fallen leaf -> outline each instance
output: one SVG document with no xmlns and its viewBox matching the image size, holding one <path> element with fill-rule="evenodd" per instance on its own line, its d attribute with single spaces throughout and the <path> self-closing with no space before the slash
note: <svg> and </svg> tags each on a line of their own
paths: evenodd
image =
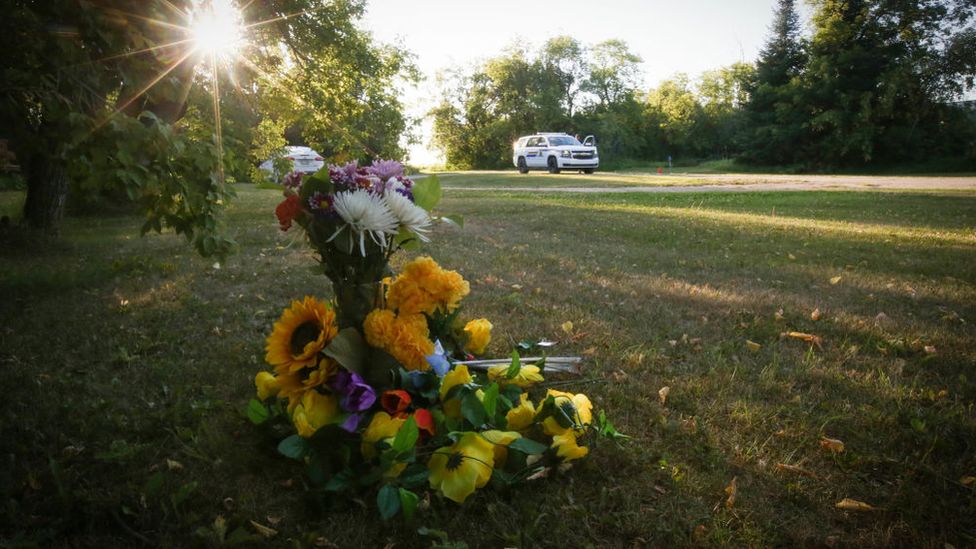
<svg viewBox="0 0 976 549">
<path fill-rule="evenodd" d="M 250 519 L 250 523 L 257 533 L 266 538 L 270 538 L 275 536 L 279 532 L 271 528 L 260 524 Z"/>
<path fill-rule="evenodd" d="M 693 533 L 693 537 L 697 539 L 705 538 L 704 537 L 706 533 L 706 528 L 704 524 L 700 524 L 695 527 Z"/>
<path fill-rule="evenodd" d="M 839 283 L 842 279 L 842 277 L 840 276 L 835 276 L 830 279 L 830 283 L 831 285 L 835 285 Z"/>
<path fill-rule="evenodd" d="M 574 326 L 574 325 L 572 321 L 565 321 L 561 326 L 561 328 L 564 332 L 568 334 L 572 334 Z"/>
<path fill-rule="evenodd" d="M 659 485 L 654 485 L 653 489 L 657 492 L 663 495 L 667 494 L 667 490 L 663 487 Z"/>
<path fill-rule="evenodd" d="M 183 467 L 182 463 L 170 459 L 166 459 L 166 463 L 168 470 L 173 471 L 182 471 Z"/>
<path fill-rule="evenodd" d="M 834 453 L 840 453 L 844 451 L 845 447 L 844 443 L 840 440 L 826 437 L 821 437 L 819 442 L 821 447 L 830 451 Z"/>
<path fill-rule="evenodd" d="M 595 355 L 597 351 L 596 347 L 592 346 L 588 348 L 583 350 L 581 354 L 585 356 L 590 356 Z"/>
<path fill-rule="evenodd" d="M 774 436 L 780 437 L 784 437 L 788 434 L 787 433 L 785 429 L 780 429 L 774 433 Z"/>
<path fill-rule="evenodd" d="M 816 478 L 815 474 L 797 466 L 786 464 L 781 463 L 777 463 L 775 467 L 777 471 L 786 472 L 797 474 L 811 478 Z"/>
<path fill-rule="evenodd" d="M 818 321 L 821 317 L 821 312 L 819 308 L 815 308 L 811 313 L 810 316 L 811 320 L 816 321 Z"/>
<path fill-rule="evenodd" d="M 665 386 L 658 390 L 658 393 L 661 406 L 665 405 L 668 396 L 670 391 L 670 386 Z"/>
<path fill-rule="evenodd" d="M 784 310 L 781 308 L 774 313 L 774 316 L 775 320 L 780 321 L 784 320 L 785 316 L 784 314 Z"/>
<path fill-rule="evenodd" d="M 819 336 L 811 334 L 800 332 L 791 331 L 782 333 L 780 337 L 787 337 L 802 340 L 816 346 L 818 349 L 822 349 L 823 339 Z"/>
<path fill-rule="evenodd" d="M 629 376 L 624 371 L 620 370 L 615 371 L 610 374 L 614 380 L 618 382 L 622 382 L 626 380 Z"/>
<path fill-rule="evenodd" d="M 936 354 L 937 350 L 935 346 L 928 345 L 923 348 L 926 354 L 927 354 L 931 355 Z"/>
<path fill-rule="evenodd" d="M 790 253 L 788 253 L 788 258 L 791 260 L 796 260 L 796 256 L 794 254 Z"/>
<path fill-rule="evenodd" d="M 724 490 L 728 496 L 725 502 L 725 506 L 727 509 L 731 509 L 735 502 L 737 495 L 737 477 L 734 477 L 729 484 Z"/>
<path fill-rule="evenodd" d="M 976 484 L 976 476 L 972 476 L 966 475 L 968 476 L 964 476 L 960 479 L 960 483 L 966 486 L 970 486 Z"/>
<path fill-rule="evenodd" d="M 749 350 L 753 352 L 757 352 L 761 349 L 762 345 L 758 343 L 754 342 L 750 340 L 746 340 L 746 345 Z"/>
<path fill-rule="evenodd" d="M 282 521 L 282 517 L 277 517 L 269 515 L 266 517 L 268 522 L 271 526 L 276 526 Z"/>
<path fill-rule="evenodd" d="M 835 504 L 836 508 L 844 510 L 857 511 L 873 511 L 877 509 L 868 503 L 848 498 L 844 498 L 839 502 Z"/>
</svg>

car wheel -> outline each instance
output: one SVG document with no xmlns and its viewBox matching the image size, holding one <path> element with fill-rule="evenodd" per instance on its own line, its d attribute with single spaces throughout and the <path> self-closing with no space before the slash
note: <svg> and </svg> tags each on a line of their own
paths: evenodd
<svg viewBox="0 0 976 549">
<path fill-rule="evenodd" d="M 557 159 L 554 157 L 549 157 L 547 162 L 548 168 L 548 172 L 551 174 L 556 174 L 560 173 L 560 168 L 559 170 Z"/>
<path fill-rule="evenodd" d="M 581 171 L 586 174 L 591 174 L 595 172 L 594 168 L 586 168 Z"/>
<path fill-rule="evenodd" d="M 517 163 L 518 171 L 523 174 L 528 173 L 529 170 L 524 157 L 519 157 Z"/>
</svg>

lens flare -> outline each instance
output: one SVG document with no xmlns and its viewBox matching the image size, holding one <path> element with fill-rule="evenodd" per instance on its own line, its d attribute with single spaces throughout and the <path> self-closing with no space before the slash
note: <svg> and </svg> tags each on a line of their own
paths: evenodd
<svg viewBox="0 0 976 549">
<path fill-rule="evenodd" d="M 243 23 L 241 12 L 231 0 L 212 0 L 206 3 L 200 3 L 191 14 L 191 22 L 190 27 L 195 50 L 204 54 L 215 57 L 223 61 L 229 61 L 233 59 L 242 47 L 244 42 Z"/>
</svg>

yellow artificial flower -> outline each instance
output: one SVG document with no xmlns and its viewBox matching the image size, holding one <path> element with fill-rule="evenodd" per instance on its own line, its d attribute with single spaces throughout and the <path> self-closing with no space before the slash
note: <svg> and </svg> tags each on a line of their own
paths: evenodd
<svg viewBox="0 0 976 549">
<path fill-rule="evenodd" d="M 441 381 L 440 391 L 439 395 L 442 402 L 444 401 L 449 391 L 454 387 L 458 385 L 462 385 L 472 383 L 473 379 L 466 365 L 458 365 L 447 373 Z"/>
<path fill-rule="evenodd" d="M 514 407 L 507 412 L 506 417 L 508 428 L 517 431 L 521 431 L 526 429 L 533 424 L 536 413 L 536 409 L 526 393 L 522 393 L 520 397 L 520 402 L 518 406 Z"/>
<path fill-rule="evenodd" d="M 329 305 L 318 301 L 310 296 L 306 296 L 303 301 L 293 301 L 290 307 L 284 311 L 279 321 L 275 323 L 272 333 L 266 340 L 266 361 L 274 367 L 276 373 L 293 373 L 305 367 L 316 363 L 317 355 L 336 335 L 338 330 L 335 321 L 335 313 Z"/>
<path fill-rule="evenodd" d="M 521 434 L 511 431 L 489 430 L 479 433 L 483 438 L 493 445 L 493 454 L 494 462 L 497 467 L 502 467 L 507 459 L 507 446 L 516 439 L 521 438 Z"/>
<path fill-rule="evenodd" d="M 466 433 L 452 446 L 440 448 L 432 455 L 427 465 L 430 471 L 429 481 L 431 488 L 436 489 L 447 498 L 461 504 L 475 489 L 483 487 L 489 481 L 494 465 L 494 452 L 493 445 L 476 433 Z"/>
<path fill-rule="evenodd" d="M 301 399 L 300 405 L 296 406 L 292 414 L 292 420 L 299 435 L 306 438 L 312 437 L 318 429 L 328 424 L 333 423 L 339 414 L 339 405 L 338 400 L 335 396 L 321 394 L 316 390 L 305 391 Z"/>
<path fill-rule="evenodd" d="M 584 457 L 588 454 L 588 447 L 577 445 L 577 437 L 574 431 L 568 430 L 563 434 L 554 436 L 552 447 L 557 450 L 557 456 L 564 461 L 570 461 Z"/>
<path fill-rule="evenodd" d="M 562 410 L 574 423 L 573 429 L 578 432 L 582 431 L 584 427 L 592 422 L 592 404 L 585 394 L 574 394 L 563 392 L 553 389 L 548 389 L 547 396 L 554 396 L 556 407 Z M 547 417 L 542 423 L 544 431 L 547 435 L 562 435 L 571 429 L 563 427 L 552 417 Z"/>
<path fill-rule="evenodd" d="M 279 374 L 277 380 L 280 388 L 278 396 L 289 400 L 288 410 L 292 411 L 299 403 L 304 393 L 328 382 L 338 371 L 338 364 L 333 359 L 326 357 L 321 357 L 316 365 L 303 368 L 295 372 Z"/>
<path fill-rule="evenodd" d="M 456 309 L 461 299 L 469 293 L 470 289 L 469 285 L 458 272 L 442 269 L 431 257 L 421 256 L 406 264 L 401 272 L 390 285 L 386 296 L 388 308 L 397 310 L 401 314 L 425 313 L 431 316 L 437 311 L 451 312 Z"/>
<path fill-rule="evenodd" d="M 368 459 L 374 458 L 377 454 L 376 447 L 376 443 L 380 441 L 394 438 L 407 419 L 406 417 L 400 418 L 393 418 L 387 412 L 380 411 L 375 414 L 364 432 L 362 436 L 361 451 L 364 457 Z"/>
<path fill-rule="evenodd" d="M 434 353 L 434 343 L 430 340 L 426 317 L 422 314 L 397 314 L 387 309 L 375 309 L 368 314 L 364 322 L 364 330 L 367 342 L 371 346 L 382 349 L 392 356 L 409 371 L 418 370 L 427 370 L 430 366 L 425 357 Z"/>
<path fill-rule="evenodd" d="M 533 365 L 529 365 L 521 366 L 519 373 L 514 378 L 510 379 L 506 377 L 506 373 L 510 365 L 504 365 L 493 366 L 488 369 L 488 378 L 493 381 L 497 381 L 501 385 L 515 385 L 521 388 L 526 388 L 530 387 L 536 383 L 544 381 L 540 368 Z"/>
<path fill-rule="evenodd" d="M 465 326 L 464 331 L 469 336 L 465 345 L 465 350 L 472 354 L 478 355 L 484 353 L 491 339 L 491 331 L 493 327 L 490 321 L 483 318 L 469 321 Z"/>
<path fill-rule="evenodd" d="M 261 371 L 255 376 L 255 383 L 259 400 L 263 401 L 273 396 L 277 395 L 281 388 L 275 376 L 269 372 Z"/>
</svg>

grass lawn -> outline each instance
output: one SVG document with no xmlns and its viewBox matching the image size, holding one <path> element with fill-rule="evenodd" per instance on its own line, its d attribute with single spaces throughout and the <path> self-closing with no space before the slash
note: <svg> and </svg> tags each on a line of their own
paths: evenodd
<svg viewBox="0 0 976 549">
<path fill-rule="evenodd" d="M 311 272 L 311 252 L 293 235 L 279 233 L 272 212 L 279 194 L 242 185 L 226 220 L 242 251 L 218 269 L 173 235 L 138 237 L 138 217 L 69 218 L 63 243 L 45 251 L 4 251 L 0 257 L 2 400 L 0 487 L 3 507 L 0 538 L 5 546 L 215 545 L 221 531 L 229 538 L 256 535 L 250 520 L 279 530 L 267 543 L 283 547 L 430 547 L 434 538 L 416 533 L 424 525 L 474 547 L 873 546 L 967 547 L 976 541 L 976 451 L 976 193 L 855 192 L 670 194 L 570 194 L 466 191 L 446 194 L 440 210 L 465 214 L 465 229 L 441 226 L 425 251 L 472 282 L 465 314 L 490 318 L 496 327 L 489 355 L 506 356 L 515 340 L 546 337 L 560 342 L 552 353 L 584 355 L 586 374 L 574 388 L 587 393 L 633 441 L 619 445 L 603 440 L 574 470 L 506 493 L 482 489 L 463 507 L 435 498 L 413 524 L 381 523 L 370 501 L 336 501 L 325 509 L 307 504 L 299 467 L 275 453 L 274 443 L 243 416 L 270 326 L 290 300 L 308 294 L 329 296 L 328 280 Z M 834 507 L 843 497 L 870 503 L 875 511 L 845 511 Z M 821 347 L 780 334 L 793 330 L 822 337 Z M 821 447 L 822 436 L 844 442 L 840 454 Z M 20 198 L 6 193 L 0 205 L 8 208 Z M 471 186 L 492 183 L 462 175 Z M 734 503 L 724 490 L 735 479 Z M 571 335 L 559 327 L 572 320 Z"/>
<path fill-rule="evenodd" d="M 555 175 L 540 171 L 533 171 L 527 174 L 518 174 L 515 170 L 509 171 L 491 171 L 447 172 L 437 174 L 443 186 L 450 187 L 500 188 L 511 187 L 523 187 L 544 188 L 548 187 L 571 188 L 587 187 L 600 188 L 641 187 L 660 187 L 717 184 L 713 181 L 691 177 L 633 173 L 601 172 L 594 174 L 581 174 L 567 170 L 560 174 Z"/>
</svg>

